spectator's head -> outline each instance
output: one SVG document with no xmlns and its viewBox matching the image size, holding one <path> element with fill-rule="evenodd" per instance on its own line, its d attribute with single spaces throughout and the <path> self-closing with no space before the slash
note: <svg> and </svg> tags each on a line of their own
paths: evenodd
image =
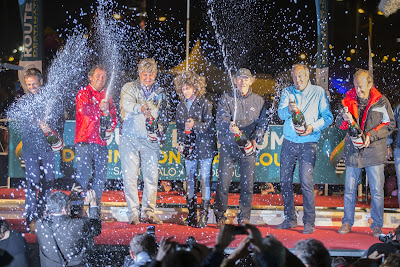
<svg viewBox="0 0 400 267">
<path fill-rule="evenodd" d="M 201 265 L 200 261 L 198 259 L 192 252 L 183 250 L 179 250 L 181 251 L 176 251 L 172 253 L 168 254 L 168 255 L 162 263 L 162 267 L 189 267 L 187 266 L 194 267 L 200 267 Z"/>
<path fill-rule="evenodd" d="M 381 267 L 387 267 L 400 266 L 400 256 L 399 252 L 391 254 L 390 254 L 380 266 Z"/>
<path fill-rule="evenodd" d="M 331 258 L 329 252 L 321 242 L 315 239 L 308 239 L 306 240 L 302 240 L 297 242 L 294 248 L 297 257 L 302 261 L 305 266 L 320 267 L 331 267 Z"/>
<path fill-rule="evenodd" d="M 206 80 L 204 76 L 199 75 L 192 71 L 184 71 L 176 76 L 174 79 L 174 83 L 176 92 L 180 98 L 180 99 L 184 100 L 185 99 L 190 99 L 193 95 L 197 97 L 197 98 L 200 97 L 206 93 Z"/>
<path fill-rule="evenodd" d="M 360 69 L 354 74 L 353 82 L 356 90 L 356 92 L 358 97 L 362 99 L 368 99 L 370 94 L 370 91 L 373 86 L 373 78 L 371 74 L 368 70 Z"/>
<path fill-rule="evenodd" d="M 8 222 L 5 220 L 0 220 L 0 240 L 1 240 L 6 237 L 8 231 L 10 231 L 10 228 Z"/>
<path fill-rule="evenodd" d="M 25 71 L 24 76 L 25 83 L 29 92 L 32 94 L 37 94 L 40 88 L 43 84 L 43 79 L 42 74 L 40 70 L 36 68 L 29 68 L 29 69 Z"/>
<path fill-rule="evenodd" d="M 240 68 L 236 73 L 233 80 L 237 89 L 242 95 L 246 95 L 250 89 L 250 86 L 254 83 L 255 79 L 250 70 L 245 68 Z"/>
<path fill-rule="evenodd" d="M 152 259 L 156 255 L 157 249 L 157 245 L 154 236 L 147 233 L 141 233 L 136 235 L 135 235 L 130 242 L 130 253 L 132 258 L 135 258 L 139 253 L 144 252 L 146 252 Z"/>
<path fill-rule="evenodd" d="M 141 59 L 138 65 L 138 72 L 140 81 L 142 85 L 146 87 L 150 87 L 154 84 L 157 74 L 157 64 L 155 60 L 151 58 Z"/>
<path fill-rule="evenodd" d="M 88 74 L 89 78 L 89 81 L 91 85 L 95 90 L 100 91 L 104 88 L 106 82 L 107 76 L 107 71 L 105 67 L 106 66 L 100 65 L 102 64 L 98 64 L 94 66 L 91 69 Z"/>
<path fill-rule="evenodd" d="M 62 214 L 69 215 L 70 213 L 70 201 L 69 196 L 62 192 L 58 191 L 56 191 L 49 196 L 46 207 L 49 214 Z"/>
<path fill-rule="evenodd" d="M 400 242 L 400 224 L 394 231 L 394 233 L 396 240 Z"/>
<path fill-rule="evenodd" d="M 277 267 L 284 266 L 286 261 L 286 250 L 282 243 L 275 238 L 275 237 L 271 235 L 266 237 L 262 240 L 262 245 L 263 251 L 262 249 L 261 253 L 257 253 L 256 258 L 257 261 L 260 266 L 275 266 Z"/>
<path fill-rule="evenodd" d="M 339 267 L 347 266 L 348 264 L 346 260 L 342 257 L 334 257 L 332 258 L 331 267 L 337 267 L 341 266 Z"/>
<path fill-rule="evenodd" d="M 303 64 L 294 64 L 291 72 L 293 81 L 296 88 L 296 89 L 301 91 L 305 89 L 308 84 L 309 80 L 309 70 L 307 66 Z"/>
</svg>

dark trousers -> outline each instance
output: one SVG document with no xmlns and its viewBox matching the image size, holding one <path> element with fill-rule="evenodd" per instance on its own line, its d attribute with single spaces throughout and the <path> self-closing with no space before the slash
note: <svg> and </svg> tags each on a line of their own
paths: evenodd
<svg viewBox="0 0 400 267">
<path fill-rule="evenodd" d="M 281 191 L 284 204 L 284 214 L 286 220 L 297 221 L 297 218 L 295 212 L 293 186 L 293 175 L 297 160 L 299 164 L 299 175 L 303 198 L 303 208 L 304 212 L 303 221 L 304 224 L 309 223 L 314 225 L 315 221 L 315 202 L 313 178 L 313 173 L 316 159 L 317 143 L 312 142 L 304 143 L 295 143 L 284 139 L 281 149 L 280 162 L 280 179 Z"/>
<path fill-rule="evenodd" d="M 30 154 L 29 152 L 23 151 L 23 156 L 25 163 L 26 184 L 25 199 L 25 209 L 27 221 L 28 223 L 41 217 L 43 214 L 47 200 L 50 194 L 54 183 L 55 175 L 55 161 L 54 152 L 45 152 L 38 154 Z M 37 196 L 38 189 L 39 191 Z"/>
<path fill-rule="evenodd" d="M 76 180 L 81 186 L 84 191 L 88 190 L 88 185 L 89 179 L 92 174 L 92 167 L 94 171 L 93 183 L 91 187 L 96 193 L 96 200 L 98 205 L 100 205 L 102 195 L 105 183 L 107 179 L 108 150 L 106 146 L 104 146 L 97 144 L 81 143 L 75 144 L 75 153 L 77 161 L 77 171 Z"/>
<path fill-rule="evenodd" d="M 237 145 L 221 145 L 220 152 L 218 174 L 219 176 L 214 207 L 215 207 L 214 211 L 217 221 L 223 218 L 227 219 L 224 214 L 227 209 L 229 188 L 231 183 L 235 165 L 238 164 L 240 176 L 240 194 L 239 205 L 240 211 L 237 217 L 238 220 L 250 219 L 253 192 L 255 169 L 255 154 L 246 157 L 239 149 Z"/>
</svg>

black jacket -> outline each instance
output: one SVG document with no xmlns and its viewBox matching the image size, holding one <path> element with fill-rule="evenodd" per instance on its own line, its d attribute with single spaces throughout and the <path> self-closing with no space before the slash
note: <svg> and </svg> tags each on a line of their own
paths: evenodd
<svg viewBox="0 0 400 267">
<path fill-rule="evenodd" d="M 35 227 L 35 231 L 39 245 L 41 265 L 42 267 L 51 266 L 62 266 L 62 261 L 66 262 L 68 266 L 80 265 L 86 262 L 86 251 L 89 238 L 93 238 L 101 233 L 101 224 L 99 208 L 97 207 L 89 207 L 89 218 L 72 218 L 66 215 L 55 216 L 49 215 L 42 218 L 37 221 Z M 57 253 L 57 245 L 59 249 L 61 256 Z M 56 244 L 52 234 L 54 233 L 57 244 Z M 60 259 L 60 257 L 65 259 Z"/>
<path fill-rule="evenodd" d="M 195 159 L 201 159 L 212 158 L 217 155 L 217 144 L 216 135 L 215 120 L 212 112 L 213 110 L 213 104 L 204 96 L 199 97 L 194 100 L 188 112 L 186 105 L 186 101 L 182 101 L 178 104 L 176 114 L 176 126 L 178 138 L 178 143 L 183 143 L 185 136 L 184 130 L 186 121 L 191 118 L 194 120 L 194 125 L 193 129 L 196 136 L 195 149 L 194 151 Z"/>
<path fill-rule="evenodd" d="M 0 241 L 0 248 L 8 252 L 14 258 L 12 262 L 8 265 L 6 266 L 13 267 L 25 267 L 29 266 L 27 256 L 27 244 L 25 239 L 21 234 L 21 233 L 13 231 L 10 231 L 10 236 L 6 239 Z"/>
</svg>

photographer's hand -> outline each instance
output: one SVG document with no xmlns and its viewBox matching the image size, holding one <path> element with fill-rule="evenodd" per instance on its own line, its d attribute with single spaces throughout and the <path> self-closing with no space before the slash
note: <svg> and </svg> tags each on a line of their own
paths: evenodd
<svg viewBox="0 0 400 267">
<path fill-rule="evenodd" d="M 249 229 L 250 233 L 248 237 L 253 244 L 257 252 L 261 252 L 262 248 L 262 241 L 263 239 L 261 233 L 258 228 L 253 225 L 249 224 L 246 224 L 245 228 Z"/>
<path fill-rule="evenodd" d="M 156 261 L 162 262 L 169 253 L 173 247 L 172 245 L 173 245 L 170 241 L 175 237 L 173 236 L 166 238 L 163 236 L 161 239 L 156 257 Z"/>
<path fill-rule="evenodd" d="M 239 244 L 237 248 L 228 256 L 228 259 L 232 262 L 236 262 L 236 261 L 249 255 L 249 253 L 250 253 L 248 249 L 251 242 L 249 237 L 247 235 Z"/>
<path fill-rule="evenodd" d="M 235 239 L 235 225 L 225 224 L 220 230 L 218 234 L 215 249 L 219 251 L 219 252 L 223 252 L 228 245 Z"/>
<path fill-rule="evenodd" d="M 89 202 L 90 206 L 97 206 L 96 198 L 96 194 L 94 190 L 93 191 L 92 189 L 87 191 L 87 195 L 85 199 L 86 202 Z"/>
<path fill-rule="evenodd" d="M 71 192 L 74 192 L 81 193 L 83 190 L 80 185 L 76 185 L 75 183 L 72 185 Z"/>
<path fill-rule="evenodd" d="M 377 251 L 375 251 L 369 255 L 368 258 L 372 260 L 378 260 L 385 256 L 385 254 L 384 253 L 380 253 Z"/>
</svg>

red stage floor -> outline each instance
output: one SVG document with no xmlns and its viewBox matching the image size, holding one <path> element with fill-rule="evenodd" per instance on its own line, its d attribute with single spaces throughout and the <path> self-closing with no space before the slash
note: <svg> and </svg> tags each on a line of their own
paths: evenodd
<svg viewBox="0 0 400 267">
<path fill-rule="evenodd" d="M 313 238 L 320 240 L 330 250 L 365 250 L 374 243 L 379 243 L 378 239 L 372 236 L 371 229 L 362 227 L 353 227 L 351 233 L 344 235 L 337 233 L 338 227 L 316 227 L 316 231 L 312 234 L 306 235 L 302 234 L 303 227 L 302 226 L 289 230 L 278 230 L 273 226 L 265 225 L 267 226 L 258 226 L 263 236 L 269 235 L 273 235 L 284 244 L 287 248 L 293 248 L 297 241 L 304 239 Z M 209 246 L 214 246 L 218 231 L 213 223 L 209 227 L 202 229 L 183 226 L 175 224 L 164 224 L 162 225 L 156 225 L 156 234 L 158 242 L 162 236 L 175 236 L 175 241 L 181 243 L 185 243 L 187 236 L 194 236 L 199 243 Z M 95 238 L 95 243 L 99 245 L 129 245 L 131 238 L 135 235 L 146 231 L 148 224 L 140 224 L 136 226 L 121 222 L 102 222 L 102 234 Z M 24 220 L 9 220 L 12 228 L 24 232 Z M 33 234 L 26 233 L 25 237 L 29 243 L 36 243 L 36 236 Z M 230 247 L 236 247 L 243 237 L 239 235 L 236 240 L 231 243 Z M 390 229 L 383 229 L 383 233 L 387 234 Z"/>
<path fill-rule="evenodd" d="M 329 250 L 364 250 L 373 244 L 379 242 L 378 239 L 373 237 L 370 229 L 365 227 L 353 227 L 351 233 L 343 235 L 337 233 L 338 227 L 316 227 L 316 231 L 312 234 L 308 235 L 302 235 L 303 226 L 289 230 L 276 230 L 273 225 L 266 225 L 264 226 L 258 226 L 263 235 L 271 234 L 278 238 L 286 247 L 293 248 L 296 242 L 302 239 L 314 238 L 322 241 Z M 206 229 L 200 229 L 166 223 L 162 225 L 156 225 L 156 235 L 159 241 L 162 236 L 175 236 L 175 240 L 180 243 L 184 243 L 188 236 L 194 236 L 198 242 L 210 246 L 214 246 L 218 230 L 212 223 Z M 94 239 L 97 245 L 128 245 L 131 238 L 138 233 L 145 232 L 148 224 L 141 224 L 134 226 L 124 222 L 103 222 L 102 234 Z M 281 195 L 277 194 L 271 194 L 267 195 L 255 194 L 253 198 L 253 206 L 258 206 L 259 210 L 263 206 L 283 206 Z M 157 202 L 161 205 L 185 204 L 185 200 L 181 192 L 159 192 Z M 337 196 L 316 196 L 316 206 L 334 208 L 343 207 L 343 197 Z M 0 199 L 9 199 L 20 200 L 24 199 L 24 194 L 23 190 L 11 189 L 0 189 Z M 125 202 L 124 191 L 108 191 L 103 193 L 102 202 Z M 24 220 L 20 219 L 9 220 L 13 229 L 23 232 L 25 232 Z M 385 208 L 398 208 L 397 197 L 385 198 Z M 238 205 L 239 198 L 239 194 L 230 194 L 229 199 L 229 205 L 234 206 Z M 25 236 L 28 242 L 33 243 L 37 241 L 35 235 L 26 233 Z M 302 196 L 298 194 L 295 198 L 296 205 L 302 206 Z M 371 203 L 365 202 L 358 202 L 356 206 L 369 208 Z M 230 246 L 235 248 L 243 237 L 239 236 Z M 382 229 L 385 234 L 394 229 Z"/>
</svg>

